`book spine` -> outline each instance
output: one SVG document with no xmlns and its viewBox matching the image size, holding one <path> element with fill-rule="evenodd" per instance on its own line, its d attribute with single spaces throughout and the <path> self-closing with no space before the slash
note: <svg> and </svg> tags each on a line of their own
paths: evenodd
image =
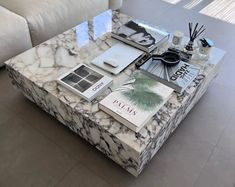
<svg viewBox="0 0 235 187">
<path fill-rule="evenodd" d="M 122 124 L 129 128 L 130 129 L 136 132 L 138 132 L 138 130 L 141 129 L 135 126 L 130 122 L 126 119 L 120 116 L 114 112 L 112 111 L 101 103 L 98 104 L 99 109 L 111 116 Z"/>
</svg>

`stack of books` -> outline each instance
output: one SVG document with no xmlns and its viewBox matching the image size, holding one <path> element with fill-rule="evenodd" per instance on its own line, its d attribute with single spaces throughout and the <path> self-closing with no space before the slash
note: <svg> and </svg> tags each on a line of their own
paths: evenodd
<svg viewBox="0 0 235 187">
<path fill-rule="evenodd" d="M 143 128 L 168 100 L 174 90 L 181 93 L 186 89 L 199 73 L 199 69 L 191 64 L 181 61 L 176 66 L 167 66 L 162 63 L 161 60 L 153 60 L 150 58 L 140 67 L 140 71 L 133 74 L 130 79 L 129 79 L 117 89 L 102 100 L 99 104 L 99 108 L 127 127 L 136 132 Z M 131 20 L 117 29 L 112 35 L 115 38 L 141 50 L 150 53 L 164 42 L 168 40 L 169 36 L 168 32 L 161 30 L 156 27 L 137 20 Z"/>
<path fill-rule="evenodd" d="M 153 60 L 150 58 L 140 67 L 140 71 L 135 72 L 129 79 L 118 88 L 99 102 L 99 108 L 133 131 L 137 132 L 147 124 L 150 120 L 161 108 L 168 100 L 174 90 L 180 93 L 182 93 L 196 77 L 199 72 L 198 68 L 188 63 L 181 61 L 176 66 L 167 66 L 162 63 L 161 60 Z M 117 29 L 112 35 L 115 38 L 134 47 L 140 49 L 136 55 L 126 63 L 122 60 L 111 67 L 105 66 L 106 71 L 108 67 L 113 74 L 117 74 L 121 71 L 135 59 L 142 55 L 143 51 L 150 55 L 150 53 L 169 38 L 169 33 L 156 27 L 137 20 L 131 20 Z M 81 64 L 65 74 L 58 79 L 59 83 L 89 101 L 90 101 L 103 92 L 106 88 L 112 84 L 112 79 L 97 72 L 83 64 Z M 103 64 L 107 56 L 105 56 L 108 51 L 91 62 L 104 69 Z M 111 49 L 113 50 L 118 48 L 118 51 L 128 51 L 118 45 Z M 124 60 L 130 58 L 130 52 L 128 52 Z M 117 51 L 111 51 L 111 55 Z M 115 67 L 121 67 L 119 69 Z"/>
</svg>

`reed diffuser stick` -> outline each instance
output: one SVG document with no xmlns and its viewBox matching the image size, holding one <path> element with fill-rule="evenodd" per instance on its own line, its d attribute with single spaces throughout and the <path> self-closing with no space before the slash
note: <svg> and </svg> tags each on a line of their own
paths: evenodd
<svg viewBox="0 0 235 187">
<path fill-rule="evenodd" d="M 200 28 L 199 25 L 199 23 L 196 23 L 194 27 L 192 22 L 189 22 L 188 25 L 189 29 L 189 33 L 190 39 L 188 43 L 185 47 L 185 49 L 186 49 L 188 53 L 192 54 L 193 52 L 193 44 L 195 39 L 205 31 L 205 28 L 203 24 Z"/>
<path fill-rule="evenodd" d="M 193 42 L 194 42 L 195 39 L 205 31 L 205 28 L 203 24 L 198 30 L 198 28 L 199 22 L 198 24 L 197 22 L 194 28 L 193 27 L 193 23 L 191 22 L 188 23 L 189 29 L 190 41 Z"/>
</svg>

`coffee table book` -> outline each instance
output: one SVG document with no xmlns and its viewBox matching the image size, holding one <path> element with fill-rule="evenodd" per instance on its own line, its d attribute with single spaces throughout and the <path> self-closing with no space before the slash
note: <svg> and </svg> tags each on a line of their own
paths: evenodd
<svg viewBox="0 0 235 187">
<path fill-rule="evenodd" d="M 155 26 L 144 22 L 145 21 L 138 20 L 134 19 L 136 20 L 131 20 L 125 24 L 119 27 L 116 31 L 112 32 L 112 37 L 130 45 L 144 51 L 149 53 L 152 51 L 161 44 L 165 42 L 169 39 L 170 34 L 166 31 L 162 30 Z"/>
<path fill-rule="evenodd" d="M 169 98 L 173 91 L 170 87 L 168 87 L 149 77 L 139 72 L 137 72 L 129 79 L 117 89 L 113 92 L 100 101 L 99 108 L 105 112 L 110 115 L 121 123 L 129 128 L 137 133 L 143 126 L 145 126 L 153 116 L 166 102 Z"/>
<path fill-rule="evenodd" d="M 106 76 L 99 73 L 87 66 L 83 64 L 80 64 L 57 79 L 57 82 L 76 94 L 77 94 L 88 101 L 91 101 L 100 94 L 112 84 L 112 79 Z"/>
<path fill-rule="evenodd" d="M 176 65 L 174 66 L 167 66 L 162 63 L 161 60 L 156 60 L 152 61 L 151 57 L 148 61 L 141 66 L 140 67 L 141 72 L 174 89 L 176 92 L 181 93 L 190 85 L 197 76 L 199 74 L 200 68 L 199 68 L 194 65 L 181 61 Z"/>
</svg>

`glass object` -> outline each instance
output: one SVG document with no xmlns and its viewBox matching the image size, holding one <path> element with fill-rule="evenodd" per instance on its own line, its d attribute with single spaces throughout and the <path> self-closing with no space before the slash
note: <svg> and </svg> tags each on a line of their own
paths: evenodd
<svg viewBox="0 0 235 187">
<path fill-rule="evenodd" d="M 198 43 L 198 54 L 201 60 L 206 60 L 206 62 L 209 58 L 209 55 L 213 45 L 214 45 L 213 41 L 209 40 L 211 39 L 206 39 L 205 38 L 201 39 Z M 206 41 L 206 43 L 202 42 L 205 41 Z"/>
<path fill-rule="evenodd" d="M 183 33 L 179 31 L 175 31 L 173 35 L 172 42 L 173 45 L 178 46 L 181 44 L 184 34 L 185 33 Z"/>
<path fill-rule="evenodd" d="M 189 41 L 185 46 L 185 52 L 190 53 L 188 54 L 193 54 L 194 46 L 194 42 L 193 41 Z"/>
</svg>

